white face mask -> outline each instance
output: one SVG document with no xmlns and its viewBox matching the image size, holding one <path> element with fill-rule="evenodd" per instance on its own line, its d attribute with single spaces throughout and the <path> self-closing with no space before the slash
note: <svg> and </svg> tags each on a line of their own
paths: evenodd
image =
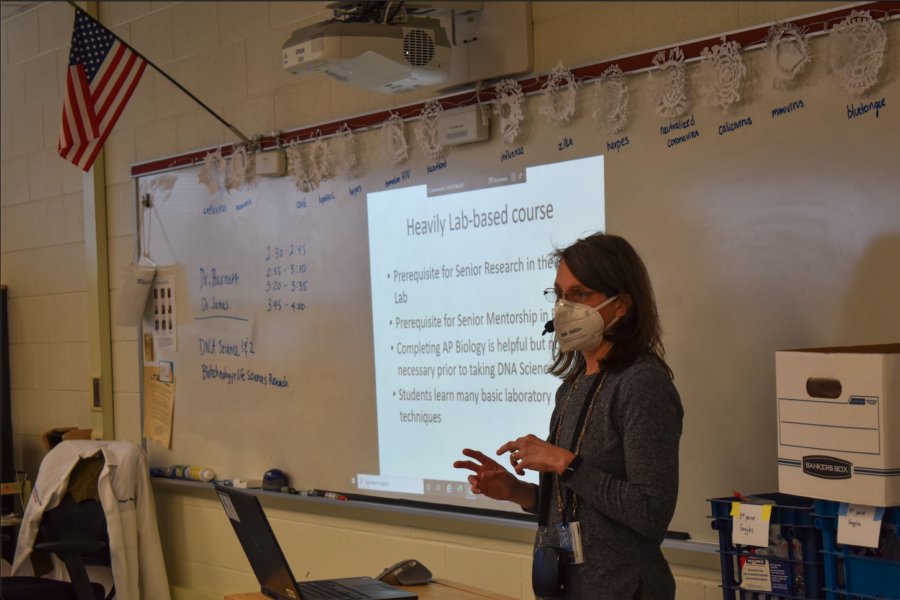
<svg viewBox="0 0 900 600">
<path fill-rule="evenodd" d="M 618 297 L 613 296 L 598 306 L 592 307 L 582 304 L 575 303 L 562 299 L 558 300 L 555 306 L 554 326 L 561 352 L 580 351 L 588 351 L 596 348 L 602 343 L 605 330 L 617 321 L 618 317 L 614 318 L 608 325 L 604 323 L 604 319 L 600 314 L 600 309 L 614 300 Z"/>
</svg>

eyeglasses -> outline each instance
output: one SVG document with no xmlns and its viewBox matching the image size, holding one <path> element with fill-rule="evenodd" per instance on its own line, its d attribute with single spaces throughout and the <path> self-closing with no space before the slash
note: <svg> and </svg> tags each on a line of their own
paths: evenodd
<svg viewBox="0 0 900 600">
<path fill-rule="evenodd" d="M 551 287 L 543 291 L 543 295 L 547 301 L 555 304 L 558 300 L 563 299 L 572 302 L 582 304 L 588 299 L 595 295 L 599 295 L 599 292 L 593 292 L 576 289 L 570 290 L 565 293 L 559 292 Z"/>
</svg>

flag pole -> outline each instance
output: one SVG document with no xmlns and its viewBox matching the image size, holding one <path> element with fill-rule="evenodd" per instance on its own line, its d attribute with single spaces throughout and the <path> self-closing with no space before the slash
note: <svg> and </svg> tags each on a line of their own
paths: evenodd
<svg viewBox="0 0 900 600">
<path fill-rule="evenodd" d="M 130 50 L 173 84 L 218 120 L 250 147 L 254 144 L 246 136 L 233 125 L 226 121 L 202 102 L 195 96 L 144 56 L 112 32 L 98 20 L 82 9 L 74 1 L 70 0 L 67 2 L 78 10 L 81 10 L 87 16 L 99 25 L 108 31 L 123 45 Z"/>
</svg>

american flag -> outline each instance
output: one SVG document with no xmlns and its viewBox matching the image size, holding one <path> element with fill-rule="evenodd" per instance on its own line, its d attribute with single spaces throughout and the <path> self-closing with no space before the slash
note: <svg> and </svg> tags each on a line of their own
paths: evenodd
<svg viewBox="0 0 900 600">
<path fill-rule="evenodd" d="M 61 156 L 86 171 L 90 168 L 142 76 L 147 63 L 109 31 L 80 9 L 76 9 L 76 14 L 71 46 L 58 151 Z"/>
</svg>

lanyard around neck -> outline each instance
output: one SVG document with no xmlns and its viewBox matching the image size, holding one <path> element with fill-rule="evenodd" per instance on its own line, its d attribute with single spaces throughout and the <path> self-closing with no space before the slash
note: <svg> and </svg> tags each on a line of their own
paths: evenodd
<svg viewBox="0 0 900 600">
<path fill-rule="evenodd" d="M 570 451 L 575 452 L 579 450 L 586 429 L 588 416 L 602 384 L 606 377 L 606 372 L 601 372 L 592 385 L 589 391 L 575 427 L 574 432 L 582 431 L 579 436 L 573 436 Z M 541 491 L 539 503 L 538 525 L 545 528 L 548 520 L 552 489 L 554 482 L 552 473 L 541 473 Z M 576 391 L 581 378 L 580 374 L 567 398 L 565 405 L 551 431 L 556 428 L 559 432 L 565 411 L 569 402 Z M 557 434 L 556 444 L 558 447 L 559 441 Z"/>
</svg>

